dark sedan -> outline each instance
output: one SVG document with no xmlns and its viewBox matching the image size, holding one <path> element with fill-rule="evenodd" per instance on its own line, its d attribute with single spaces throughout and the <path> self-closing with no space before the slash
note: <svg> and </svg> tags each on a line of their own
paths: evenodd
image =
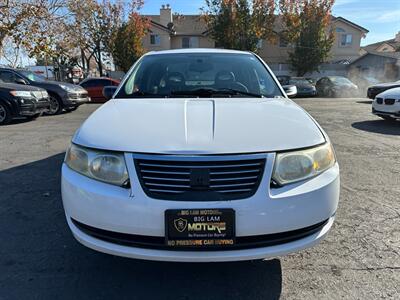
<svg viewBox="0 0 400 300">
<path fill-rule="evenodd" d="M 48 94 L 45 90 L 40 88 L 15 84 L 5 83 L 0 80 L 0 125 L 4 125 L 10 122 L 13 118 L 20 117 L 25 117 L 31 119 L 37 118 L 43 112 L 49 109 L 50 105 Z"/>
<path fill-rule="evenodd" d="M 4 82 L 35 86 L 47 90 L 50 98 L 51 106 L 47 113 L 51 115 L 59 114 L 63 109 L 66 111 L 70 111 L 74 110 L 82 104 L 89 102 L 90 99 L 86 90 L 79 86 L 62 82 L 50 81 L 28 70 L 5 68 L 0 68 L 0 77 Z"/>
<path fill-rule="evenodd" d="M 358 93 L 358 87 L 352 82 L 347 78 L 342 76 L 326 76 L 328 77 L 323 77 L 318 80 L 316 84 L 317 93 L 321 96 L 332 97 L 355 97 Z"/>
<path fill-rule="evenodd" d="M 371 99 L 375 99 L 376 95 L 377 95 L 387 90 L 394 88 L 400 87 L 400 80 L 395 82 L 377 84 L 369 87 L 367 91 L 367 97 Z"/>
<path fill-rule="evenodd" d="M 302 77 L 291 77 L 289 80 L 289 85 L 293 85 L 297 87 L 297 97 L 307 97 L 316 96 L 317 94 L 316 87 L 313 85 L 306 79 Z"/>
</svg>

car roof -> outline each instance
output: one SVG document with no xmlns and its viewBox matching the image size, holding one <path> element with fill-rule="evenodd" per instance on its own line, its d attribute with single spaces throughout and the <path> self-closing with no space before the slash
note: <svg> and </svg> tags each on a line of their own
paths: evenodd
<svg viewBox="0 0 400 300">
<path fill-rule="evenodd" d="M 251 54 L 251 52 L 235 50 L 226 49 L 206 48 L 189 48 L 185 49 L 179 49 L 167 50 L 155 51 L 149 52 L 144 55 L 149 55 L 170 54 L 186 54 L 207 53 L 212 53 L 233 54 Z"/>
</svg>

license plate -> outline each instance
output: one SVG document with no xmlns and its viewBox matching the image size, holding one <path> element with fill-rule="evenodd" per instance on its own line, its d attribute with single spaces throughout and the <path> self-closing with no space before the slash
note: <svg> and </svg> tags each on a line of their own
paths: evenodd
<svg viewBox="0 0 400 300">
<path fill-rule="evenodd" d="M 230 246 L 235 243 L 235 213 L 233 209 L 185 209 L 181 210 L 166 210 L 165 215 L 166 243 L 167 246 L 179 248 L 182 247 L 201 248 L 199 247 L 219 247 Z"/>
</svg>

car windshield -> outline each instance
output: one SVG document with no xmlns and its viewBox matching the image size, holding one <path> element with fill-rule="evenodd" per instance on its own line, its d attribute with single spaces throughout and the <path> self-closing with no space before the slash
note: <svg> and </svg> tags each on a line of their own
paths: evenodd
<svg viewBox="0 0 400 300">
<path fill-rule="evenodd" d="M 294 79 L 290 79 L 289 82 L 290 85 L 310 85 L 310 82 L 307 80 L 303 78 L 298 78 Z"/>
<path fill-rule="evenodd" d="M 348 79 L 344 77 L 337 76 L 334 76 L 330 77 L 330 78 L 333 83 L 340 84 L 352 84 L 352 82 Z"/>
<path fill-rule="evenodd" d="M 47 80 L 45 78 L 30 71 L 24 70 L 19 70 L 19 74 L 20 73 L 31 81 L 36 82 L 42 82 Z"/>
<path fill-rule="evenodd" d="M 160 54 L 144 56 L 136 65 L 119 91 L 115 98 L 141 98 L 146 97 L 150 98 L 181 97 L 193 96 L 198 97 L 270 97 L 283 96 L 281 91 L 269 72 L 257 57 L 251 54 L 213 53 L 174 53 L 172 54 Z"/>
</svg>

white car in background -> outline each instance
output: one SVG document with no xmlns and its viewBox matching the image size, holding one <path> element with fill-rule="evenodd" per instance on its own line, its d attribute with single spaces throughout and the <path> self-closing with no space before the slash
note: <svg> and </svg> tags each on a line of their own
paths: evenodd
<svg viewBox="0 0 400 300">
<path fill-rule="evenodd" d="M 377 95 L 373 101 L 372 106 L 372 113 L 384 119 L 389 121 L 393 121 L 400 118 L 400 87 L 398 88 L 393 88 L 385 91 Z"/>
<path fill-rule="evenodd" d="M 114 94 L 113 98 L 95 111 L 75 133 L 62 166 L 62 196 L 67 222 L 75 238 L 87 247 L 110 254 L 140 259 L 170 261 L 205 262 L 262 259 L 296 251 L 315 245 L 325 237 L 333 224 L 339 199 L 339 168 L 332 145 L 327 135 L 310 115 L 288 98 L 267 65 L 255 54 L 240 51 L 209 49 L 188 49 L 148 53 L 136 62 L 116 91 L 114 87 L 105 88 L 104 94 Z"/>
</svg>

